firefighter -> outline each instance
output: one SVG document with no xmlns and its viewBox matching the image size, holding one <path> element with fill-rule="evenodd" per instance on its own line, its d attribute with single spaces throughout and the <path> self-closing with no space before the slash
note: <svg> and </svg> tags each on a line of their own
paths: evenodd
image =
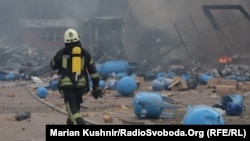
<svg viewBox="0 0 250 141">
<path fill-rule="evenodd" d="M 76 30 L 72 29 L 66 29 L 64 36 L 64 42 L 65 46 L 57 52 L 53 57 L 50 63 L 52 70 L 58 70 L 58 74 L 60 77 L 58 85 L 58 90 L 62 93 L 66 107 L 68 115 L 67 122 L 66 120 L 67 125 L 81 125 L 85 124 L 84 120 L 80 112 L 80 105 L 83 101 L 82 96 L 87 94 L 90 90 L 92 95 L 96 99 L 102 96 L 103 92 L 101 88 L 99 88 L 99 74 L 97 70 L 94 62 L 89 52 L 84 48 L 82 46 L 79 35 Z M 90 81 L 92 81 L 92 90 L 90 87 Z"/>
</svg>

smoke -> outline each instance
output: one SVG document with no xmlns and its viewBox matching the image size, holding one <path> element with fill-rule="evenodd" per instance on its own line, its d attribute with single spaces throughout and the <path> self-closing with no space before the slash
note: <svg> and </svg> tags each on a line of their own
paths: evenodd
<svg viewBox="0 0 250 141">
<path fill-rule="evenodd" d="M 17 34 L 19 29 L 19 25 L 18 21 L 21 19 L 81 19 L 90 17 L 94 17 L 93 16 L 96 10 L 98 0 L 69 0 L 71 1 L 65 0 L 7 0 L 9 1 L 4 0 L 0 0 L 0 33 L 0 37 L 4 36 L 8 36 L 9 38 L 13 38 L 18 35 Z"/>
<path fill-rule="evenodd" d="M 201 57 L 208 60 L 212 58 L 212 55 L 221 55 L 220 49 L 224 46 L 219 42 L 218 38 L 214 31 L 210 22 L 204 13 L 202 7 L 204 5 L 214 5 L 218 4 L 225 5 L 242 5 L 250 14 L 250 2 L 245 0 L 181 0 L 129 0 L 129 5 L 135 17 L 141 26 L 152 31 L 160 31 L 169 33 L 172 37 L 173 36 L 177 38 L 170 37 L 175 40 L 177 44 L 180 40 L 174 25 L 178 25 L 180 30 L 187 31 L 194 30 L 191 24 L 190 17 L 192 17 L 192 22 L 194 22 L 195 26 L 197 32 L 207 32 L 201 36 L 203 37 L 198 40 L 197 34 L 186 35 L 182 34 L 182 37 L 185 42 L 187 47 L 193 55 L 191 56 Z M 236 24 L 230 28 L 224 29 L 227 36 L 232 37 L 231 33 L 233 32 L 237 38 L 243 42 L 238 44 L 245 45 L 245 46 L 249 43 L 246 37 L 249 37 L 249 33 L 250 32 L 246 33 L 247 26 L 242 26 L 243 22 L 242 24 Z M 225 12 L 224 14 L 221 9 L 220 12 L 213 12 L 214 16 L 216 16 L 216 20 L 219 20 L 220 24 L 225 23 Z M 236 19 L 242 17 L 242 15 L 234 11 L 232 15 L 226 14 L 231 19 Z M 178 55 L 175 53 L 170 53 L 174 56 L 178 56 L 183 57 L 183 52 Z M 187 40 L 191 41 L 191 44 L 187 44 Z M 192 41 L 191 38 L 195 38 L 197 39 Z M 177 51 L 178 54 L 180 51 Z M 243 41 L 241 40 L 246 39 Z M 243 49 L 243 47 L 240 48 Z"/>
<path fill-rule="evenodd" d="M 84 18 L 89 16 L 93 16 L 93 14 L 96 10 L 96 5 L 97 7 L 98 0 L 73 0 L 69 1 L 65 0 L 42 0 L 44 1 L 38 0 L 24 0 L 20 1 L 16 0 L 10 0 L 6 1 L 4 0 L 0 0 L 0 8 L 2 18 L 1 20 L 2 22 L 3 18 L 7 19 L 7 17 L 12 18 L 31 18 L 35 19 L 42 18 Z"/>
<path fill-rule="evenodd" d="M 127 0 L 135 20 L 144 29 L 152 31 L 158 31 L 165 32 L 175 40 L 174 43 L 178 43 L 180 40 L 174 25 L 178 25 L 182 29 L 190 29 L 190 24 L 182 22 L 191 16 L 196 26 L 196 30 L 200 32 L 213 29 L 202 9 L 202 5 L 214 4 L 240 4 L 250 13 L 250 2 L 247 0 Z M 117 1 L 114 3 L 115 0 L 101 0 L 105 8 L 101 9 L 99 4 L 99 0 L 28 0 L 0 0 L 0 37 L 7 36 L 11 38 L 18 39 L 19 23 L 18 24 L 19 19 L 82 19 L 95 16 L 98 10 L 104 10 L 103 13 L 115 13 L 116 9 L 123 4 L 125 8 L 124 0 Z M 241 41 L 241 45 L 247 46 L 250 43 L 246 41 L 250 34 L 244 33 L 248 30 L 243 29 L 241 24 L 236 25 L 241 28 L 237 29 L 236 27 L 232 28 L 234 32 L 238 30 L 237 36 L 239 41 Z M 216 36 L 213 34 L 202 35 L 205 43 L 215 43 L 208 46 L 220 46 L 216 41 Z M 206 52 L 207 56 L 212 49 L 204 47 L 199 49 Z M 225 19 L 225 15 L 221 15 L 217 14 L 217 19 Z M 185 41 L 194 35 L 182 36 Z M 188 46 L 196 46 L 196 44 L 194 43 L 190 45 L 186 44 Z M 235 14 L 236 18 L 240 14 Z M 204 42 L 201 46 L 205 46 Z M 247 25 L 243 27 L 249 27 Z M 206 56 L 201 54 L 201 56 Z"/>
<path fill-rule="evenodd" d="M 48 19 L 62 19 L 66 18 L 76 19 L 89 17 L 93 17 L 98 9 L 98 0 L 70 0 L 72 1 L 64 0 L 10 0 L 0 0 L 0 28 L 2 32 L 0 34 L 5 34 L 14 33 L 19 19 L 37 19 L 41 18 Z M 197 24 L 198 29 L 210 26 L 207 20 L 202 11 L 201 6 L 205 4 L 243 4 L 246 8 L 250 8 L 250 2 L 243 0 L 181 0 L 128 0 L 129 5 L 134 15 L 141 25 L 147 29 L 153 29 L 166 31 L 173 30 L 173 24 L 178 22 L 192 15 Z M 111 7 L 106 10 L 113 10 L 115 6 L 110 3 Z"/>
<path fill-rule="evenodd" d="M 188 18 L 191 14 L 193 18 L 194 16 L 194 21 L 196 21 L 197 25 L 199 28 L 203 28 L 210 25 L 208 25 L 208 21 L 204 15 L 203 11 L 202 10 L 202 5 L 209 4 L 238 4 L 247 5 L 248 8 L 249 6 L 249 2 L 245 1 L 237 0 L 215 0 L 217 1 L 211 0 L 129 0 L 129 4 L 132 10 L 134 15 L 141 25 L 148 29 L 162 30 L 166 30 L 166 31 L 172 28 L 173 28 L 173 24 Z"/>
</svg>

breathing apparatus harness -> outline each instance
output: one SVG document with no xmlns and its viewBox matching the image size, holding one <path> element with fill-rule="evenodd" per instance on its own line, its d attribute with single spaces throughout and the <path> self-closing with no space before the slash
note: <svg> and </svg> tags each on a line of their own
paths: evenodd
<svg viewBox="0 0 250 141">
<path fill-rule="evenodd" d="M 68 85 L 73 86 L 86 86 L 87 82 L 86 78 L 87 74 L 83 71 L 84 69 L 84 57 L 82 53 L 83 52 L 81 47 L 79 47 L 75 46 L 77 47 L 72 47 L 72 49 L 68 55 L 68 53 L 63 55 L 62 64 L 62 72 L 61 70 L 62 77 L 59 86 L 64 86 Z"/>
</svg>

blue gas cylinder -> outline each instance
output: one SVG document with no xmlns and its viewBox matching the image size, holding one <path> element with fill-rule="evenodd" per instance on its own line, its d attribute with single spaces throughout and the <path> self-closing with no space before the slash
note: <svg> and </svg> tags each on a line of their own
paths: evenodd
<svg viewBox="0 0 250 141">
<path fill-rule="evenodd" d="M 106 89 L 111 90 L 116 90 L 117 86 L 117 80 L 113 78 L 111 78 L 107 80 L 106 83 Z"/>
<path fill-rule="evenodd" d="M 222 116 L 217 110 L 212 107 L 204 105 L 196 105 L 198 106 L 190 107 L 189 106 L 188 110 L 184 116 L 183 120 L 183 124 L 186 125 L 224 125 L 224 120 Z"/>
<path fill-rule="evenodd" d="M 167 73 L 163 72 L 160 72 L 156 74 L 156 77 L 167 77 Z"/>
<path fill-rule="evenodd" d="M 207 84 L 208 80 L 215 77 L 211 76 L 213 75 L 206 74 L 202 74 L 199 79 L 200 83 L 203 84 Z"/>
<path fill-rule="evenodd" d="M 164 88 L 164 81 L 162 81 L 158 79 L 154 79 L 152 82 L 152 91 L 162 91 Z"/>
<path fill-rule="evenodd" d="M 231 115 L 236 116 L 241 114 L 245 108 L 244 105 L 244 100 L 242 95 L 240 94 L 233 94 L 231 95 L 227 95 L 222 97 L 225 99 L 231 99 L 225 102 L 227 103 L 224 103 L 225 109 L 227 115 Z"/>
<path fill-rule="evenodd" d="M 100 76 L 101 75 L 105 77 L 109 76 L 111 73 L 115 73 L 116 74 L 124 72 L 124 73 L 128 72 L 129 68 L 129 63 L 126 61 L 121 60 L 119 61 L 107 61 L 102 64 L 99 69 Z"/>
<path fill-rule="evenodd" d="M 49 83 L 49 88 L 52 90 L 58 90 L 58 86 L 59 80 L 51 80 Z"/>
<path fill-rule="evenodd" d="M 48 94 L 48 90 L 44 87 L 40 86 L 39 88 L 38 86 L 37 93 L 38 97 L 42 98 L 46 98 Z"/>
<path fill-rule="evenodd" d="M 103 89 L 105 88 L 105 81 L 104 80 L 100 80 L 99 83 L 99 87 Z"/>
<path fill-rule="evenodd" d="M 243 106 L 238 103 L 232 102 L 228 102 L 225 109 L 227 115 L 236 116 L 240 115 L 243 111 L 244 110 Z"/>
<path fill-rule="evenodd" d="M 15 80 L 15 74 L 13 73 L 10 73 L 6 74 L 6 80 L 10 80 L 11 81 Z"/>
<path fill-rule="evenodd" d="M 245 82 L 250 80 L 250 77 L 246 75 L 242 75 L 244 76 L 237 76 L 236 79 L 238 82 Z"/>
<path fill-rule="evenodd" d="M 173 79 L 167 79 L 169 78 L 165 79 L 164 79 L 163 83 L 164 87 L 163 85 L 165 91 L 166 90 L 170 90 L 170 88 L 168 88 L 170 84 L 171 85 L 173 83 Z"/>
<path fill-rule="evenodd" d="M 137 84 L 135 79 L 133 77 L 129 76 L 125 76 L 121 78 L 117 83 L 117 90 L 120 95 L 125 96 L 130 96 L 134 93 L 137 88 Z"/>
<path fill-rule="evenodd" d="M 128 73 L 124 72 L 121 72 L 116 74 L 117 79 L 120 79 L 124 77 L 124 76 L 128 76 Z"/>
<path fill-rule="evenodd" d="M 159 118 L 162 113 L 162 112 L 164 108 L 164 101 L 160 94 L 151 92 L 139 92 L 134 96 L 133 105 L 133 110 L 135 115 L 140 118 Z"/>
<path fill-rule="evenodd" d="M 178 76 L 177 75 L 175 72 L 169 71 L 171 72 L 167 72 L 166 77 L 167 78 L 173 78 L 174 76 Z"/>
<path fill-rule="evenodd" d="M 100 72 L 100 68 L 102 67 L 102 64 L 95 63 L 97 64 L 95 65 L 98 72 Z"/>
<path fill-rule="evenodd" d="M 231 98 L 232 102 L 237 103 L 240 105 L 243 105 L 244 101 L 244 99 L 242 95 L 240 94 L 234 94 L 230 95 L 227 95 Z"/>
</svg>

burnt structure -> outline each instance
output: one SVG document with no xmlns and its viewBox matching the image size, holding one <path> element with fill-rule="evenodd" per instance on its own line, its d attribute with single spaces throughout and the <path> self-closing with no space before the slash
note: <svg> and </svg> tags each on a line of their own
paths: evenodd
<svg viewBox="0 0 250 141">
<path fill-rule="evenodd" d="M 213 28 L 217 29 L 221 28 L 220 27 L 212 13 L 212 10 L 239 10 L 243 15 L 246 19 L 250 20 L 250 16 L 244 8 L 240 5 L 206 5 L 202 6 L 202 8 L 203 9 L 205 14 L 209 20 L 213 27 Z"/>
<path fill-rule="evenodd" d="M 202 6 L 204 13 L 207 17 L 211 24 L 214 29 L 215 30 L 218 37 L 218 38 L 222 44 L 226 49 L 228 55 L 232 56 L 237 53 L 234 47 L 230 42 L 228 38 L 224 32 L 221 27 L 218 23 L 215 17 L 212 12 L 212 10 L 237 10 L 243 15 L 245 19 L 250 20 L 250 16 L 246 10 L 240 5 L 206 5 Z"/>
</svg>

